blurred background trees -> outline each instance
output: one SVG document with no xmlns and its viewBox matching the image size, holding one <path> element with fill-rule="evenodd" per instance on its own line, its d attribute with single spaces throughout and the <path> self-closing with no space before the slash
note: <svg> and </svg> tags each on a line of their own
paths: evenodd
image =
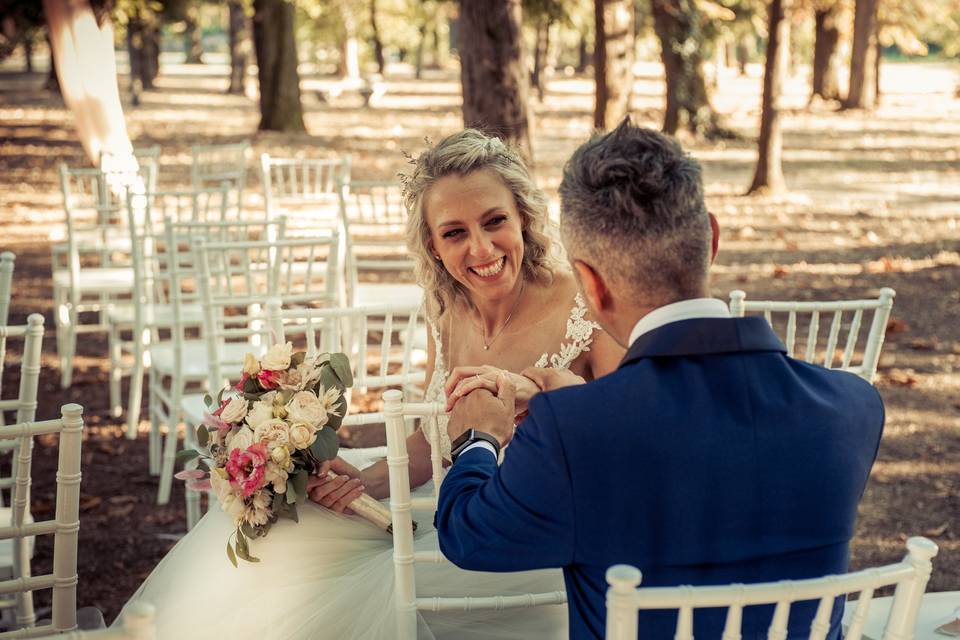
<svg viewBox="0 0 960 640">
<path fill-rule="evenodd" d="M 585 77 L 595 82 L 595 126 L 607 129 L 631 112 L 636 63 L 661 62 L 665 96 L 660 127 L 673 135 L 713 138 L 745 135 L 726 130 L 713 104 L 731 73 L 753 77 L 764 86 L 758 144 L 758 177 L 777 183 L 777 85 L 790 75 L 809 74 L 811 100 L 840 108 L 871 109 L 880 98 L 880 58 L 925 55 L 947 58 L 960 56 L 960 5 L 954 0 L 598 0 L 492 0 L 485 2 L 445 0 L 95 0 L 89 4 L 100 18 L 110 19 L 119 63 L 130 79 L 121 94 L 134 106 L 155 87 L 166 59 L 182 64 L 224 63 L 224 92 L 259 96 L 261 130 L 304 131 L 301 79 L 322 76 L 339 81 L 331 95 L 314 92 L 321 100 L 352 92 L 360 94 L 366 106 L 392 73 L 420 79 L 428 73 L 461 73 L 463 124 L 499 132 L 532 156 L 529 140 L 532 126 L 530 100 L 549 100 L 551 82 L 556 78 Z M 49 48 L 43 3 L 32 0 L 0 0 L 0 60 L 17 54 L 28 74 Z M 778 6 L 783 17 L 774 34 L 770 16 Z M 53 91 L 59 86 L 52 65 L 46 82 Z M 774 51 L 782 62 L 769 59 Z"/>
</svg>

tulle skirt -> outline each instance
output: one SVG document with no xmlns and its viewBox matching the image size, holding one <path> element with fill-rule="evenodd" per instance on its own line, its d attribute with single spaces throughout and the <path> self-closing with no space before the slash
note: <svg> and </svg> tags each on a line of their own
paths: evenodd
<svg viewBox="0 0 960 640">
<path fill-rule="evenodd" d="M 299 507 L 299 524 L 283 519 L 274 525 L 267 536 L 250 542 L 250 553 L 260 559 L 260 563 L 240 562 L 236 569 L 227 558 L 226 545 L 234 525 L 216 504 L 156 567 L 129 602 L 142 599 L 157 607 L 157 640 L 181 640 L 187 638 L 306 640 L 393 639 L 395 634 L 392 544 L 389 535 L 357 517 L 339 515 L 308 501 Z M 420 613 L 418 623 L 418 640 L 501 638 L 567 638 L 567 606 L 550 606 L 502 611 Z M 449 563 L 435 564 L 417 564 L 417 596 L 461 596 L 512 595 L 563 589 L 562 571 L 554 569 L 513 573 L 487 573 L 461 570 Z M 419 525 L 415 543 L 417 550 L 435 549 L 438 543 L 432 513 L 414 513 Z M 427 486 L 415 493 L 433 490 Z"/>
</svg>

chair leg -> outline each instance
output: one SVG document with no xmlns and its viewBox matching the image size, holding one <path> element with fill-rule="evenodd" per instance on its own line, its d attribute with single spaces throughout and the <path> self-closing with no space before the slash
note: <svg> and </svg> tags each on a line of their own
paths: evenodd
<svg viewBox="0 0 960 640">
<path fill-rule="evenodd" d="M 61 375 L 61 388 L 70 388 L 72 381 L 73 357 L 75 348 L 77 311 L 66 299 L 65 293 L 62 289 L 57 292 L 56 308 L 57 344 Z"/>
<path fill-rule="evenodd" d="M 121 391 L 122 367 L 122 346 L 119 329 L 118 325 L 111 322 L 108 332 L 108 349 L 110 356 L 109 388 L 110 410 L 111 417 L 118 417 L 122 414 Z"/>
<path fill-rule="evenodd" d="M 192 490 L 186 489 L 185 494 L 187 531 L 190 531 L 197 523 L 201 516 L 200 492 Z M 195 438 L 191 436 L 191 429 L 188 424 L 185 433 L 185 448 L 194 447 L 196 446 Z M 198 469 L 199 462 L 196 458 L 186 463 L 185 468 L 190 469 Z"/>
<path fill-rule="evenodd" d="M 136 438 L 141 412 L 144 366 L 144 356 L 145 348 L 143 336 L 134 335 L 134 361 L 130 376 L 130 381 L 127 414 L 127 437 L 132 440 Z"/>
<path fill-rule="evenodd" d="M 150 425 L 148 455 L 150 475 L 155 476 L 159 474 L 160 468 L 160 419 L 161 401 L 157 392 L 157 385 L 162 384 L 162 376 L 155 375 L 155 371 L 152 367 L 148 373 L 148 391 L 149 395 L 148 406 Z"/>
<path fill-rule="evenodd" d="M 164 443 L 157 500 L 157 505 L 166 505 L 169 501 L 172 486 L 175 458 L 178 445 L 178 438 L 179 426 L 178 421 L 173 418 L 174 411 L 171 411 L 171 418 L 169 422 L 168 429 Z"/>
</svg>

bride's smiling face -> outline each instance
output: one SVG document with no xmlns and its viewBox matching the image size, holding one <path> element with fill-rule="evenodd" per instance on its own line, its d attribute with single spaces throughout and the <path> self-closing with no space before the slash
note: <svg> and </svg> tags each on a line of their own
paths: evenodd
<svg viewBox="0 0 960 640">
<path fill-rule="evenodd" d="M 430 242 L 433 253 L 440 258 L 445 269 L 473 295 L 488 298 L 496 298 L 511 293 L 521 272 L 524 249 L 521 220 L 513 194 L 496 173 L 483 168 L 463 176 L 449 175 L 438 180 L 428 191 L 424 200 L 424 212 L 430 231 Z"/>
</svg>

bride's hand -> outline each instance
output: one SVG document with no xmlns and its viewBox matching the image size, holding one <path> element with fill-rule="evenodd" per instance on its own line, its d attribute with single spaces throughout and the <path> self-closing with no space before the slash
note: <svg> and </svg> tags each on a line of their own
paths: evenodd
<svg viewBox="0 0 960 640">
<path fill-rule="evenodd" d="M 333 461 L 324 461 L 317 475 L 309 477 L 307 485 L 307 490 L 309 498 L 320 505 L 339 513 L 351 514 L 354 512 L 347 506 L 362 494 L 365 488 L 359 478 L 347 474 L 358 473 L 356 469 L 341 459 L 336 457 Z M 329 470 L 337 474 L 334 478 L 328 475 Z"/>
<path fill-rule="evenodd" d="M 496 395 L 498 387 L 497 378 L 501 373 L 507 376 L 512 383 L 516 391 L 516 410 L 518 414 L 524 413 L 528 402 L 540 389 L 534 382 L 523 376 L 488 365 L 480 366 L 463 366 L 454 368 L 445 386 L 445 391 L 447 399 L 446 411 L 450 412 L 458 400 L 473 391 L 480 389 L 485 389 Z"/>
</svg>

